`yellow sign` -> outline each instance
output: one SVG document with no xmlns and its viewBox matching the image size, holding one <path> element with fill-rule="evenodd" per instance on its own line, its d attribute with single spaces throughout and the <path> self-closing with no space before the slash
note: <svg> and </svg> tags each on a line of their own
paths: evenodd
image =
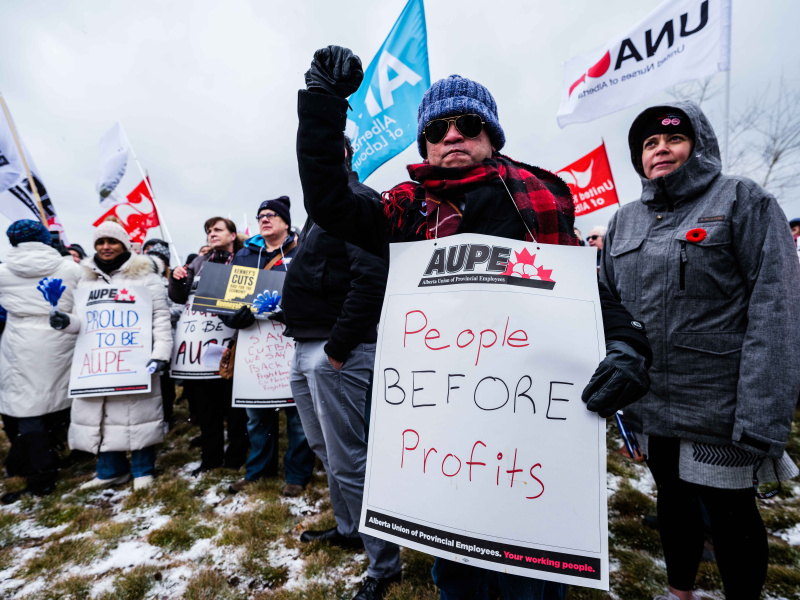
<svg viewBox="0 0 800 600">
<path fill-rule="evenodd" d="M 256 283 L 259 269 L 241 266 L 233 266 L 228 282 L 225 293 L 224 300 L 228 301 L 238 298 L 244 298 L 255 293 Z"/>
</svg>

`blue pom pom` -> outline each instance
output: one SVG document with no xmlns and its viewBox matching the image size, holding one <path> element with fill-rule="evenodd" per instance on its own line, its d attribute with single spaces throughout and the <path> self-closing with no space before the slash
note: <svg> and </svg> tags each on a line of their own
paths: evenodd
<svg viewBox="0 0 800 600">
<path fill-rule="evenodd" d="M 263 290 L 264 291 L 257 296 L 253 302 L 252 306 L 256 309 L 256 314 L 260 314 L 274 312 L 280 303 L 281 295 L 276 291 Z"/>
<path fill-rule="evenodd" d="M 62 295 L 66 288 L 62 283 L 62 279 L 56 278 L 44 278 L 39 281 L 37 288 L 42 294 L 45 300 L 54 307 L 56 307 Z"/>
</svg>

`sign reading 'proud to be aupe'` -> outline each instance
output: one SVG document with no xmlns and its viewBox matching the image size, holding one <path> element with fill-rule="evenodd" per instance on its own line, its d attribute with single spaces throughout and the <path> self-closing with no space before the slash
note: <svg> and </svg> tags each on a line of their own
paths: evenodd
<svg viewBox="0 0 800 600">
<path fill-rule="evenodd" d="M 92 288 L 78 288 L 75 292 L 75 310 L 82 325 L 76 340 L 70 377 L 69 392 L 70 397 L 90 396 L 106 396 L 149 392 L 151 388 L 151 376 L 146 369 L 152 350 L 152 298 L 147 287 L 120 287 L 100 282 Z"/>
<path fill-rule="evenodd" d="M 368 460 L 360 531 L 463 564 L 608 590 L 605 436 L 605 421 L 587 411 L 579 396 L 605 353 L 594 249 L 528 243 L 466 233 L 438 240 L 392 245 L 390 271 L 380 324 L 374 378 Z"/>
</svg>

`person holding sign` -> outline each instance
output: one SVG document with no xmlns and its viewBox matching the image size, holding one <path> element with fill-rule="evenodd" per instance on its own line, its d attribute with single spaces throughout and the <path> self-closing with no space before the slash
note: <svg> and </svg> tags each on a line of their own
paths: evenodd
<svg viewBox="0 0 800 600">
<path fill-rule="evenodd" d="M 312 219 L 331 233 L 374 254 L 385 255 L 387 243 L 441 238 L 458 233 L 477 233 L 547 244 L 578 245 L 574 232 L 574 206 L 568 186 L 553 174 L 500 155 L 506 137 L 499 121 L 496 102 L 484 85 L 456 75 L 437 81 L 425 94 L 418 110 L 417 141 L 424 163 L 407 166 L 412 179 L 385 193 L 380 204 L 353 192 L 348 183 L 347 171 L 342 162 L 343 132 L 348 104 L 346 98 L 358 89 L 363 78 L 360 60 L 348 49 L 332 46 L 317 51 L 305 79 L 307 88 L 299 92 L 297 154 L 307 210 Z M 605 418 L 640 398 L 649 388 L 647 369 L 652 355 L 643 328 L 603 285 L 599 286 L 607 354 L 582 395 L 588 409 Z M 494 577 L 506 598 L 564 599 L 567 585 L 489 571 L 437 558 L 432 572 L 442 598 L 487 598 L 489 581 Z M 385 589 L 362 597 L 381 598 Z"/>
<path fill-rule="evenodd" d="M 72 313 L 56 312 L 50 318 L 51 327 L 71 333 L 79 333 L 93 342 L 93 349 L 84 356 L 75 355 L 73 373 L 77 370 L 88 378 L 87 371 L 102 376 L 145 372 L 149 374 L 149 391 L 103 395 L 102 391 L 86 396 L 74 397 L 69 437 L 70 448 L 98 454 L 96 478 L 82 484 L 81 489 L 98 489 L 126 483 L 133 476 L 135 489 L 145 489 L 152 484 L 155 465 L 155 445 L 164 439 L 160 375 L 166 368 L 170 359 L 173 344 L 168 303 L 162 279 L 154 272 L 151 259 L 131 254 L 131 243 L 123 226 L 107 220 L 94 229 L 95 255 L 82 261 L 83 273 L 77 289 L 87 291 L 85 307 L 76 306 Z M 153 339 L 148 356 L 141 364 L 125 360 L 137 347 L 143 333 L 138 324 L 152 323 L 146 337 Z M 140 315 L 133 308 L 136 296 L 142 293 L 147 294 L 152 314 Z M 131 451 L 131 462 L 125 455 Z M 84 317 L 77 316 L 80 309 Z"/>
<path fill-rule="evenodd" d="M 11 245 L 6 262 L 0 265 L 0 304 L 7 310 L 7 324 L 0 342 L 0 413 L 15 420 L 17 426 L 15 436 L 7 426 L 10 444 L 9 463 L 19 463 L 26 478 L 26 486 L 23 490 L 5 493 L 0 500 L 4 504 L 10 504 L 24 495 L 46 495 L 54 490 L 58 466 L 55 432 L 59 421 L 68 422 L 70 402 L 67 389 L 75 334 L 53 331 L 48 325 L 48 314 L 56 308 L 39 291 L 45 278 L 55 279 L 64 287 L 63 294 L 54 300 L 61 310 L 71 311 L 74 291 L 81 271 L 70 257 L 63 257 L 52 247 L 50 233 L 40 222 L 26 219 L 13 222 L 6 232 Z"/>
<path fill-rule="evenodd" d="M 641 200 L 624 205 L 612 218 L 605 239 L 600 278 L 636 317 L 660 327 L 651 330 L 654 352 L 651 392 L 626 411 L 626 418 L 638 437 L 657 486 L 657 510 L 670 590 L 665 597 L 690 600 L 704 545 L 703 506 L 710 518 L 716 558 L 727 598 L 758 598 L 767 573 L 768 555 L 767 535 L 754 498 L 760 493 L 757 484 L 795 477 L 798 471 L 785 449 L 800 388 L 800 359 L 792 335 L 800 321 L 800 267 L 785 216 L 774 197 L 750 179 L 722 174 L 719 146 L 709 120 L 694 102 L 684 102 L 648 108 L 633 121 L 628 138 L 632 162 L 643 183 Z"/>
<path fill-rule="evenodd" d="M 190 408 L 200 427 L 201 465 L 192 472 L 193 477 L 219 467 L 239 469 L 246 459 L 248 446 L 245 410 L 232 406 L 232 381 L 220 378 L 218 363 L 212 366 L 203 364 L 203 353 L 209 344 L 227 345 L 235 332 L 225 326 L 218 315 L 211 313 L 196 313 L 191 310 L 193 297 L 206 263 L 231 264 L 234 255 L 241 247 L 234 221 L 221 217 L 212 217 L 205 222 L 204 228 L 211 251 L 196 257 L 189 265 L 178 267 L 172 271 L 169 281 L 169 297 L 174 303 L 186 305 L 177 327 L 172 369 L 173 377 L 183 378 L 186 392 L 190 399 Z M 224 431 L 227 420 L 228 446 L 226 450 Z"/>
<path fill-rule="evenodd" d="M 291 224 L 290 199 L 286 196 L 261 202 L 256 217 L 260 233 L 247 240 L 244 246 L 233 259 L 232 265 L 287 272 L 297 250 L 298 236 L 290 231 Z M 246 466 L 246 477 L 232 484 L 228 490 L 235 494 L 254 482 L 277 474 L 279 425 L 277 409 L 258 407 L 246 407 L 248 418 L 247 425 L 252 447 Z M 284 469 L 286 480 L 283 492 L 286 497 L 299 496 L 313 474 L 315 456 L 309 446 L 297 409 L 292 406 L 285 409 L 288 447 L 284 457 Z M 220 317 L 230 327 L 240 330 L 250 327 L 256 322 L 249 306 L 245 305 L 236 314 Z"/>
<path fill-rule="evenodd" d="M 287 324 L 287 334 L 298 341 L 291 376 L 292 389 L 309 442 L 325 467 L 336 524 L 331 529 L 302 532 L 301 542 L 321 541 L 330 544 L 353 548 L 365 547 L 370 561 L 369 575 L 384 587 L 401 577 L 398 545 L 367 535 L 358 536 L 358 525 L 361 511 L 367 453 L 366 397 L 372 375 L 375 356 L 378 324 L 389 267 L 384 259 L 338 239 L 321 228 L 309 218 L 304 229 L 304 239 L 284 286 L 284 313 Z M 376 192 L 359 182 L 357 174 L 351 171 L 352 149 L 348 143 L 345 148 L 349 183 L 354 192 L 377 203 L 380 199 Z"/>
</svg>

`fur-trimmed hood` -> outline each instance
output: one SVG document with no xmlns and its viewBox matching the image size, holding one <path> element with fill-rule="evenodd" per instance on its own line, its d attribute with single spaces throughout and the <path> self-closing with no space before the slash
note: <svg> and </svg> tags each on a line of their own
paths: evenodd
<svg viewBox="0 0 800 600">
<path fill-rule="evenodd" d="M 111 277 L 118 275 L 133 279 L 141 279 L 145 277 L 149 274 L 154 274 L 154 267 L 153 262 L 149 257 L 133 254 L 130 259 L 124 263 L 121 267 L 110 274 Z M 93 257 L 88 257 L 80 262 L 84 270 L 84 279 L 91 280 L 102 279 L 109 281 L 110 277 L 103 272 L 96 264 Z"/>
</svg>

